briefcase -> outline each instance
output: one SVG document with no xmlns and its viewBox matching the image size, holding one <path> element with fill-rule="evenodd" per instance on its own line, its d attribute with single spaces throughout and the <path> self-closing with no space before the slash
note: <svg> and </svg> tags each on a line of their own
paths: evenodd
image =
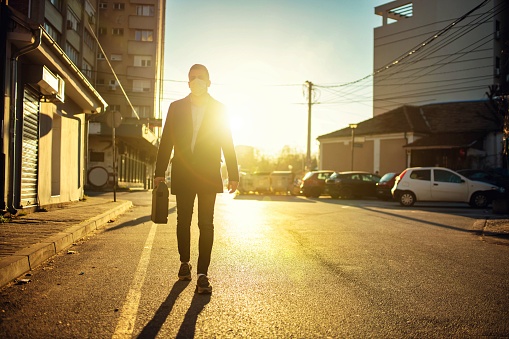
<svg viewBox="0 0 509 339">
<path fill-rule="evenodd" d="M 166 224 L 168 220 L 169 196 L 169 191 L 166 183 L 162 182 L 153 190 L 152 195 L 152 207 L 151 220 L 155 223 L 162 224 Z"/>
</svg>

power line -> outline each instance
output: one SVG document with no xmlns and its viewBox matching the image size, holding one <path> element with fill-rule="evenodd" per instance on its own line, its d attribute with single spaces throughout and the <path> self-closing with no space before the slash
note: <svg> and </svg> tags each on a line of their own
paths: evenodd
<svg viewBox="0 0 509 339">
<path fill-rule="evenodd" d="M 139 120 L 140 118 L 138 114 L 134 108 L 129 98 L 120 81 L 109 60 L 105 59 L 110 67 L 111 71 L 124 95 L 124 96 L 132 110 L 132 112 Z M 98 45 L 98 46 L 103 54 L 103 55 L 107 55 L 106 54 L 104 50 L 95 33 L 88 22 L 87 23 L 88 27 L 91 34 L 94 38 Z"/>
</svg>

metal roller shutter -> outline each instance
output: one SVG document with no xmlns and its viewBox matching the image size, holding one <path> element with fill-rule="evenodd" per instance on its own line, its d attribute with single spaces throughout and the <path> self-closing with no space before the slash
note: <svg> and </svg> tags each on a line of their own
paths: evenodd
<svg viewBox="0 0 509 339">
<path fill-rule="evenodd" d="M 38 93 L 34 91 L 31 87 L 25 86 L 24 90 L 23 111 L 22 142 L 21 184 L 20 199 L 20 205 L 25 207 L 37 204 L 38 170 L 39 133 L 39 98 Z"/>
</svg>

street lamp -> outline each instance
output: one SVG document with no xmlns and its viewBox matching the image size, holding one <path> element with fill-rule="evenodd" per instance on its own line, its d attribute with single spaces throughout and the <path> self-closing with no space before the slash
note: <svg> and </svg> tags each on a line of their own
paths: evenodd
<svg viewBox="0 0 509 339">
<path fill-rule="evenodd" d="M 351 168 L 352 172 L 354 168 L 354 147 L 355 129 L 357 128 L 357 124 L 349 124 L 349 126 L 351 130 Z"/>
</svg>

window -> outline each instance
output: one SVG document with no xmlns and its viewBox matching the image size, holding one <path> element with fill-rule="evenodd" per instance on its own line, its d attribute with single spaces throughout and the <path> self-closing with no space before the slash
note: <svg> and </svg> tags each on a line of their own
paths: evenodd
<svg viewBox="0 0 509 339">
<path fill-rule="evenodd" d="M 116 89 L 118 85 L 117 81 L 115 79 L 111 79 L 110 78 L 109 83 L 108 89 L 112 91 L 116 90 Z"/>
<path fill-rule="evenodd" d="M 58 9 L 60 9 L 61 4 L 61 0 L 49 0 L 51 4 L 57 8 Z"/>
<path fill-rule="evenodd" d="M 430 181 L 431 179 L 431 175 L 430 170 L 413 170 L 410 176 L 411 179 L 417 180 L 421 180 Z"/>
<path fill-rule="evenodd" d="M 105 156 L 104 152 L 95 152 L 91 151 L 90 154 L 90 161 L 95 162 L 104 162 Z"/>
<path fill-rule="evenodd" d="M 112 61 L 122 61 L 122 54 L 111 54 L 110 59 Z"/>
<path fill-rule="evenodd" d="M 68 8 L 67 23 L 67 29 L 69 30 L 73 30 L 77 32 L 79 30 L 80 22 L 79 18 L 74 13 L 70 8 Z"/>
<path fill-rule="evenodd" d="M 104 85 L 105 83 L 104 79 L 103 78 L 99 78 L 96 80 L 96 84 L 99 85 Z"/>
<path fill-rule="evenodd" d="M 124 33 L 124 29 L 122 28 L 113 28 L 112 30 L 112 34 L 115 35 L 123 35 Z"/>
<path fill-rule="evenodd" d="M 89 80 L 93 79 L 92 78 L 92 75 L 93 71 L 92 66 L 87 62 L 83 60 L 82 67 L 82 71 Z"/>
<path fill-rule="evenodd" d="M 85 10 L 87 17 L 89 23 L 93 25 L 94 23 L 95 25 L 95 11 L 96 13 L 94 6 L 93 7 L 89 0 L 86 0 L 85 3 Z"/>
<path fill-rule="evenodd" d="M 120 109 L 120 105 L 109 105 L 108 107 L 109 111 L 118 111 L 119 113 Z"/>
<path fill-rule="evenodd" d="M 150 81 L 148 80 L 133 80 L 133 92 L 145 92 L 150 91 Z"/>
<path fill-rule="evenodd" d="M 46 22 L 44 24 L 44 28 L 49 35 L 57 42 L 59 42 L 60 38 L 60 33 L 55 27 L 50 24 Z"/>
<path fill-rule="evenodd" d="M 135 33 L 135 40 L 138 41 L 153 41 L 153 30 L 136 30 Z"/>
<path fill-rule="evenodd" d="M 94 49 L 95 41 L 94 39 L 88 30 L 85 30 L 84 33 L 84 41 L 85 45 L 89 47 L 90 49 Z"/>
<path fill-rule="evenodd" d="M 118 85 L 117 81 L 115 79 L 111 79 L 110 78 L 109 83 L 108 89 L 112 91 L 116 90 L 116 89 Z"/>
<path fill-rule="evenodd" d="M 461 177 L 451 172 L 445 170 L 441 170 L 435 169 L 434 172 L 434 181 L 438 182 L 457 183 L 461 183 L 462 181 Z"/>
<path fill-rule="evenodd" d="M 65 46 L 65 51 L 68 57 L 76 64 L 78 64 L 78 62 L 79 52 L 67 42 Z"/>
<path fill-rule="evenodd" d="M 104 27 L 99 27 L 98 32 L 100 35 L 104 35 L 107 34 L 107 29 Z"/>
<path fill-rule="evenodd" d="M 139 67 L 150 67 L 152 62 L 152 56 L 135 55 L 134 58 L 134 66 Z"/>
<path fill-rule="evenodd" d="M 149 118 L 151 115 L 151 107 L 149 106 L 133 106 L 136 112 L 140 118 Z M 132 116 L 135 117 L 134 113 Z"/>
<path fill-rule="evenodd" d="M 136 8 L 136 14 L 139 16 L 154 16 L 154 6 L 152 5 L 138 5 Z"/>
<path fill-rule="evenodd" d="M 108 7 L 108 3 L 104 2 L 100 2 L 102 3 L 99 3 L 99 8 L 102 9 L 107 9 Z"/>
<path fill-rule="evenodd" d="M 124 10 L 125 6 L 125 4 L 123 3 L 114 3 L 113 6 L 114 9 L 117 10 Z"/>
<path fill-rule="evenodd" d="M 97 59 L 100 60 L 104 60 L 105 58 L 104 54 L 102 52 L 98 52 L 97 55 Z"/>
</svg>

